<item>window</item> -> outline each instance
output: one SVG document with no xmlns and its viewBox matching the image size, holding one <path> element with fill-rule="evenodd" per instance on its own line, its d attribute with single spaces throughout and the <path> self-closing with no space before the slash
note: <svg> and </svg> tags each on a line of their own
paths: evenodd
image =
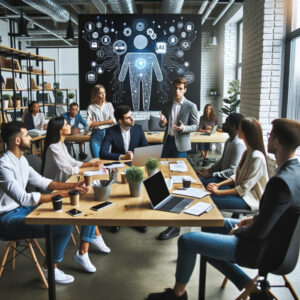
<svg viewBox="0 0 300 300">
<path fill-rule="evenodd" d="M 241 78 L 242 60 L 242 49 L 243 27 L 243 23 L 241 19 L 237 24 L 237 40 L 236 59 L 236 79 L 238 79 L 241 83 Z"/>
</svg>

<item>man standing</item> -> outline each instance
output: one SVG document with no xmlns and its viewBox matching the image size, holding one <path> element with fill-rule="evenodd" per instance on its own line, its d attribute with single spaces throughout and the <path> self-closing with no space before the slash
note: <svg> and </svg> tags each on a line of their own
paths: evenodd
<svg viewBox="0 0 300 300">
<path fill-rule="evenodd" d="M 83 127 L 85 132 L 89 130 L 88 129 L 86 122 L 78 111 L 78 105 L 75 101 L 69 105 L 69 111 L 68 113 L 64 113 L 61 115 L 67 122 L 72 127 L 71 132 L 71 134 L 78 134 L 80 130 L 79 126 L 80 123 Z M 79 145 L 79 160 L 83 160 L 87 158 L 87 154 L 85 154 L 83 148 L 84 142 L 80 142 Z"/>
<path fill-rule="evenodd" d="M 243 153 L 246 149 L 244 142 L 237 137 L 237 133 L 239 128 L 239 122 L 243 119 L 243 115 L 239 113 L 231 113 L 226 119 L 222 127 L 223 132 L 229 133 L 229 139 L 225 143 L 223 153 L 221 158 L 214 164 L 208 169 L 204 168 L 200 169 L 198 173 L 201 181 L 205 187 L 210 183 L 218 183 L 229 178 L 230 177 L 235 174 L 236 169 L 239 162 Z"/>
<path fill-rule="evenodd" d="M 66 183 L 56 182 L 41 176 L 34 169 L 30 167 L 26 159 L 23 155 L 25 151 L 30 149 L 31 139 L 24 123 L 15 121 L 16 122 L 3 123 L 1 129 L 2 140 L 6 143 L 7 149 L 0 159 L 0 227 L 1 237 L 9 239 L 38 238 L 46 237 L 45 226 L 41 225 L 25 225 L 25 217 L 35 209 L 37 205 L 48 202 L 51 202 L 51 198 L 55 195 L 61 195 L 68 198 L 69 191 L 75 189 L 82 193 L 88 192 L 88 188 L 84 186 L 84 182 L 78 183 Z M 57 264 L 63 259 L 63 255 L 73 228 L 72 226 L 51 226 L 53 242 L 53 254 L 55 265 L 55 279 L 57 283 L 64 284 L 70 283 L 74 281 L 74 277 L 66 274 L 57 268 Z M 42 190 L 60 190 L 60 192 L 49 194 L 42 194 L 39 192 L 26 193 L 25 189 L 28 183 Z"/>
<path fill-rule="evenodd" d="M 191 149 L 190 132 L 197 131 L 198 125 L 198 114 L 196 105 L 184 97 L 187 90 L 187 81 L 183 78 L 178 78 L 173 82 L 174 88 L 174 100 L 166 103 L 163 108 L 160 115 L 160 127 L 166 127 L 163 143 L 164 145 L 162 155 L 163 158 L 186 158 L 186 152 Z M 158 239 L 165 240 L 172 238 L 179 235 L 180 228 L 176 227 L 168 227 L 167 229 L 159 234 Z"/>
<path fill-rule="evenodd" d="M 176 276 L 176 282 L 174 288 L 161 293 L 150 294 L 147 300 L 178 299 L 187 299 L 186 287 L 195 266 L 197 254 L 205 256 L 210 263 L 228 278 L 241 290 L 244 288 L 252 290 L 252 279 L 242 270 L 235 263 L 250 267 L 262 265 L 262 263 L 275 267 L 282 258 L 281 251 L 273 251 L 281 247 L 283 240 L 291 235 L 297 223 L 300 213 L 300 183 L 299 179 L 300 173 L 300 164 L 296 156 L 296 150 L 300 145 L 300 122 L 286 119 L 277 119 L 272 122 L 273 126 L 272 130 L 268 137 L 268 152 L 274 154 L 278 165 L 277 172 L 269 181 L 261 198 L 258 215 L 249 217 L 242 220 L 234 219 L 225 219 L 225 226 L 221 228 L 203 228 L 205 232 L 192 232 L 182 235 L 178 242 L 178 254 Z M 269 256 L 269 260 L 262 262 L 262 255 L 266 248 L 271 249 L 269 255 L 264 254 L 264 259 Z"/>
</svg>

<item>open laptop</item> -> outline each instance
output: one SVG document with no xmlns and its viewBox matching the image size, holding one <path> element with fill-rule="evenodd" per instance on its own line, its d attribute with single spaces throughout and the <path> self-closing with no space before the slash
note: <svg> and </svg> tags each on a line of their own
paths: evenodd
<svg viewBox="0 0 300 300">
<path fill-rule="evenodd" d="M 161 171 L 160 171 L 144 180 L 143 182 L 149 197 L 153 209 L 176 213 L 179 213 L 184 210 L 186 206 L 190 204 L 194 199 L 190 199 L 171 195 L 170 194 Z"/>
<path fill-rule="evenodd" d="M 163 146 L 163 144 L 158 144 L 160 145 L 155 145 L 142 147 L 138 147 L 134 149 L 134 153 L 132 162 L 126 162 L 127 165 L 132 166 L 144 166 L 146 160 L 150 157 L 160 159 L 161 157 Z"/>
<path fill-rule="evenodd" d="M 212 135 L 217 131 L 218 125 L 215 125 L 211 131 L 212 132 L 206 133 L 200 133 L 198 134 L 208 136 Z"/>
</svg>

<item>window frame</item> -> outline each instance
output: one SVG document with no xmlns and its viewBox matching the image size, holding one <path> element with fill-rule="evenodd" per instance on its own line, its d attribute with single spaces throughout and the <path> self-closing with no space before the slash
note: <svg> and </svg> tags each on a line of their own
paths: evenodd
<svg viewBox="0 0 300 300">
<path fill-rule="evenodd" d="M 239 62 L 239 55 L 240 49 L 242 45 L 241 44 L 240 36 L 241 30 L 241 24 L 243 23 L 243 19 L 240 19 L 236 24 L 237 28 L 236 35 L 236 65 L 235 76 L 237 80 L 238 78 L 238 74 L 239 68 L 242 68 L 242 56 Z"/>
</svg>

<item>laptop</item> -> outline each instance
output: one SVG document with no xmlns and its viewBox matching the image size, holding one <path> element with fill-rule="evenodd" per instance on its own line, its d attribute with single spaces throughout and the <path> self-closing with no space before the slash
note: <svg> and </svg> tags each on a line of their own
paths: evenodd
<svg viewBox="0 0 300 300">
<path fill-rule="evenodd" d="M 160 210 L 175 213 L 179 213 L 185 209 L 194 199 L 190 199 L 176 196 L 171 196 L 167 187 L 166 183 L 161 171 L 160 171 L 149 177 L 143 181 L 145 187 L 151 203 L 152 208 L 155 210 Z"/>
<path fill-rule="evenodd" d="M 212 135 L 217 131 L 218 125 L 215 125 L 211 131 L 212 132 L 206 133 L 200 133 L 198 134 L 208 136 Z"/>
<path fill-rule="evenodd" d="M 150 157 L 160 159 L 161 157 L 163 146 L 163 144 L 158 144 L 160 145 L 155 145 L 142 147 L 138 147 L 134 149 L 134 153 L 132 162 L 126 162 L 127 165 L 132 166 L 144 166 L 146 160 Z"/>
</svg>

